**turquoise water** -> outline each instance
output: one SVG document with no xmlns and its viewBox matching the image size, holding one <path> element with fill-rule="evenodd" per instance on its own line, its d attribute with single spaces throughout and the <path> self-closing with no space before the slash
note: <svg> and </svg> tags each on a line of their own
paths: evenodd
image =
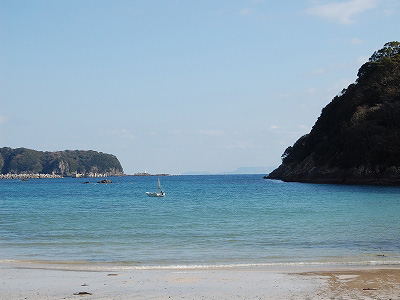
<svg viewBox="0 0 400 300">
<path fill-rule="evenodd" d="M 0 260 L 13 260 L 104 263 L 122 264 L 132 266 L 209 266 L 222 265 L 349 264 L 400 264 L 400 187 L 323 185 L 288 183 L 263 179 L 262 175 L 232 175 L 228 176 L 175 176 L 161 177 L 161 183 L 167 194 L 164 198 L 149 198 L 144 192 L 156 190 L 157 177 L 114 177 L 111 184 L 97 184 L 98 179 L 39 179 L 26 181 L 0 180 Z M 90 185 L 81 183 L 90 180 Z"/>
</svg>

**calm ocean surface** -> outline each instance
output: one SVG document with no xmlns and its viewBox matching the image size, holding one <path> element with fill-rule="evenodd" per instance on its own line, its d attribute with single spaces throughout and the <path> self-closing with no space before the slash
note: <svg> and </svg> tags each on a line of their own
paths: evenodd
<svg viewBox="0 0 400 300">
<path fill-rule="evenodd" d="M 167 195 L 163 198 L 149 198 L 144 192 L 156 190 L 157 177 L 112 177 L 113 184 L 97 184 L 98 179 L 40 179 L 27 181 L 9 180 L 0 180 L 0 260 L 16 260 L 103 263 L 122 264 L 133 267 L 184 266 L 246 265 L 327 264 L 400 264 L 400 187 L 321 185 L 293 183 L 265 180 L 262 175 L 231 175 L 227 176 L 179 176 L 159 177 Z M 90 185 L 81 183 L 90 180 Z"/>
</svg>

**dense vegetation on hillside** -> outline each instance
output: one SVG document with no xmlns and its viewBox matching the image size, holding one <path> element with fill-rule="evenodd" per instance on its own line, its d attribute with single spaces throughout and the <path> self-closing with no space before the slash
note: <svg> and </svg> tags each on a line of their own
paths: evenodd
<svg viewBox="0 0 400 300">
<path fill-rule="evenodd" d="M 64 176 L 70 176 L 73 174 L 106 173 L 110 175 L 123 175 L 123 170 L 121 164 L 114 155 L 93 151 L 70 150 L 54 152 L 44 152 L 23 148 L 12 149 L 7 147 L 0 148 L 0 168 L 1 174 L 22 174 L 35 173 L 50 174 L 54 173 Z"/>
<path fill-rule="evenodd" d="M 287 181 L 318 182 L 352 183 L 391 184 L 400 184 L 400 42 L 389 42 L 380 50 L 375 52 L 368 61 L 359 70 L 357 80 L 332 100 L 324 109 L 309 134 L 300 137 L 294 145 L 287 148 L 282 156 L 282 165 L 270 174 L 269 178 L 281 179 Z"/>
</svg>

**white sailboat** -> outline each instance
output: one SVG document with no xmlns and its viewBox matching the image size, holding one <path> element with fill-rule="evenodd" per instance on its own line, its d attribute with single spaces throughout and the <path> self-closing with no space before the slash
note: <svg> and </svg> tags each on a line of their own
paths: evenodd
<svg viewBox="0 0 400 300">
<path fill-rule="evenodd" d="M 160 179 L 158 177 L 158 182 L 157 191 L 155 192 L 146 192 L 146 194 L 150 197 L 163 197 L 165 196 L 165 192 L 163 191 L 160 183 Z"/>
</svg>

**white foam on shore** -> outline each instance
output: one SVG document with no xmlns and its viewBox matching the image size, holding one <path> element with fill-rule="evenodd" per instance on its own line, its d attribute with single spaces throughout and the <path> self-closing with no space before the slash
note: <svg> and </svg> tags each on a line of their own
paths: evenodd
<svg viewBox="0 0 400 300">
<path fill-rule="evenodd" d="M 183 264 L 161 265 L 139 265 L 136 263 L 117 262 L 113 263 L 87 262 L 77 261 L 51 261 L 29 260 L 0 260 L 0 263 L 7 265 L 19 265 L 20 267 L 35 268 L 45 268 L 54 269 L 98 271 L 113 270 L 205 270 L 258 268 L 265 268 L 310 267 L 350 267 L 383 266 L 400 266 L 400 260 L 349 261 L 329 261 L 297 262 L 251 263 L 215 264 L 205 265 L 199 264 L 187 265 Z"/>
</svg>

